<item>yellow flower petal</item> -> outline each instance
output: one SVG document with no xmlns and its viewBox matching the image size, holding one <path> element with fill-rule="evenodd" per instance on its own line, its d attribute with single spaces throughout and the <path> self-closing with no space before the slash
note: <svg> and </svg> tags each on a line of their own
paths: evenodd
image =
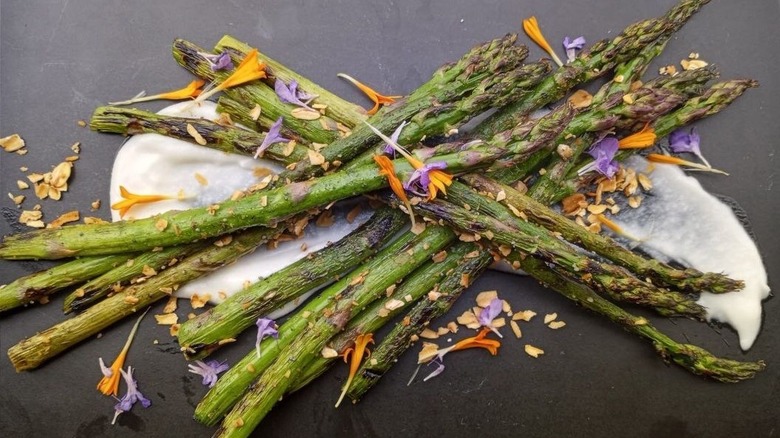
<svg viewBox="0 0 780 438">
<path fill-rule="evenodd" d="M 669 155 L 657 154 L 648 154 L 646 158 L 648 161 L 656 163 L 671 164 L 689 167 L 699 170 L 722 174 L 725 175 L 730 175 L 726 172 L 700 164 Z"/>
<path fill-rule="evenodd" d="M 336 75 L 350 82 L 358 88 L 370 98 L 374 103 L 374 107 L 367 111 L 367 114 L 372 115 L 378 111 L 380 104 L 390 104 L 395 103 L 396 99 L 402 98 L 404 96 L 388 96 L 382 95 L 366 85 L 346 74 L 340 73 Z"/>
<path fill-rule="evenodd" d="M 657 137 L 653 129 L 646 124 L 641 131 L 630 135 L 618 141 L 619 149 L 634 149 L 650 147 L 655 144 Z"/>
<path fill-rule="evenodd" d="M 563 64 L 545 38 L 542 33 L 535 16 L 531 16 L 530 18 L 523 20 L 523 28 L 526 34 L 539 46 L 551 56 L 558 66 L 562 66 Z"/>
<path fill-rule="evenodd" d="M 119 210 L 120 217 L 123 217 L 130 209 L 137 204 L 156 202 L 173 198 L 172 196 L 162 195 L 139 195 L 128 191 L 125 187 L 120 185 L 120 195 L 124 199 L 111 205 L 111 209 Z"/>
<path fill-rule="evenodd" d="M 338 408 L 345 395 L 359 368 L 364 356 L 367 352 L 370 357 L 370 353 L 367 348 L 369 343 L 373 344 L 374 342 L 372 333 L 357 335 L 354 348 L 347 349 L 343 354 L 345 362 L 346 362 L 348 356 L 351 355 L 349 375 L 338 400 L 334 406 Z"/>
</svg>

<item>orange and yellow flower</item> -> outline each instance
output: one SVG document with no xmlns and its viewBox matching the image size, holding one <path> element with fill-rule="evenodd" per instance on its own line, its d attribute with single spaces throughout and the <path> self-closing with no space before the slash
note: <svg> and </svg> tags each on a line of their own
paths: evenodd
<svg viewBox="0 0 780 438">
<path fill-rule="evenodd" d="M 370 357 L 370 352 L 367 348 L 369 344 L 374 344 L 373 336 L 370 332 L 366 334 L 362 334 L 357 336 L 354 342 L 354 348 L 350 347 L 341 354 L 346 364 L 349 361 L 350 366 L 348 379 L 344 385 L 340 396 L 334 407 L 339 407 L 360 366 L 364 356 L 366 355 Z"/>
<path fill-rule="evenodd" d="M 164 195 L 143 195 L 135 194 L 129 191 L 123 186 L 119 185 L 120 193 L 122 200 L 111 205 L 111 209 L 119 210 L 120 217 L 123 217 L 131 208 L 137 204 L 156 202 L 173 198 L 172 196 Z"/>
<path fill-rule="evenodd" d="M 196 100 L 197 103 L 205 100 L 218 92 L 259 79 L 266 78 L 265 64 L 258 61 L 258 53 L 257 49 L 252 49 L 243 59 L 230 76 L 210 90 L 202 93 Z"/>
<path fill-rule="evenodd" d="M 374 106 L 369 111 L 368 109 L 367 114 L 372 115 L 378 111 L 380 105 L 383 105 L 395 103 L 397 98 L 398 99 L 404 96 L 386 96 L 380 94 L 371 88 L 352 77 L 346 74 L 340 73 L 337 76 L 347 80 L 358 88 L 364 93 L 374 102 Z"/>
<path fill-rule="evenodd" d="M 185 87 L 180 89 L 147 96 L 143 92 L 134 98 L 125 101 L 115 102 L 108 102 L 112 105 L 125 105 L 154 100 L 183 100 L 195 98 L 200 95 L 202 91 L 201 88 L 205 83 L 203 80 L 197 79 L 192 81 Z"/>
<path fill-rule="evenodd" d="M 133 339 L 137 331 L 139 324 L 149 309 L 147 309 L 138 319 L 134 325 L 123 348 L 110 367 L 105 367 L 102 358 L 99 358 L 100 366 L 104 376 L 97 385 L 97 389 L 103 394 L 116 396 L 118 392 L 121 376 L 120 370 L 123 368 L 126 357 Z"/>
<path fill-rule="evenodd" d="M 671 164 L 689 167 L 698 170 L 722 174 L 725 175 L 730 175 L 726 172 L 698 163 L 693 162 L 669 155 L 657 154 L 648 154 L 646 158 L 648 161 L 656 163 Z"/>
</svg>

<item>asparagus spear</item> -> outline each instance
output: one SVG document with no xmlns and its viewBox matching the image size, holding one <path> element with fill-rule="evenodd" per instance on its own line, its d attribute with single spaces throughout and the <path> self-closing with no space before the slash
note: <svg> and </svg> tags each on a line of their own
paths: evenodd
<svg viewBox="0 0 780 438">
<path fill-rule="evenodd" d="M 220 341 L 234 337 L 251 325 L 261 316 L 308 291 L 319 288 L 353 268 L 375 253 L 384 245 L 395 236 L 396 232 L 406 223 L 406 216 L 396 210 L 385 208 L 376 212 L 368 222 L 336 243 L 314 253 L 309 256 L 234 294 L 218 305 L 182 324 L 178 333 L 178 342 L 184 348 L 185 354 L 189 359 L 199 358 L 208 354 L 220 346 Z"/>
<path fill-rule="evenodd" d="M 344 351 L 359 334 L 373 333 L 397 315 L 422 298 L 409 313 L 409 317 L 395 327 L 386 339 L 398 337 L 394 334 L 400 330 L 405 330 L 417 332 L 423 328 L 431 318 L 413 316 L 418 308 L 434 307 L 446 301 L 455 301 L 460 294 L 492 261 L 492 257 L 480 253 L 480 248 L 474 243 L 457 243 L 447 247 L 447 256 L 444 261 L 437 263 L 430 262 L 405 279 L 392 295 L 370 306 L 354 319 L 349 324 L 343 331 L 329 341 L 328 346 L 337 352 Z M 320 356 L 311 362 L 290 392 L 298 390 L 323 373 L 332 363 L 335 358 L 327 358 Z M 392 359 L 386 360 L 382 350 L 384 342 L 372 352 L 368 373 L 359 371 L 356 375 L 355 380 L 366 374 L 370 379 L 372 372 L 379 372 L 376 367 L 385 364 L 382 373 L 388 369 L 397 356 L 393 355 Z M 425 295 L 429 292 L 436 292 L 439 297 L 433 300 Z M 400 307 L 396 307 L 399 302 L 405 303 Z M 425 310 L 426 314 L 430 314 L 430 310 Z"/>
<path fill-rule="evenodd" d="M 645 47 L 657 39 L 667 37 L 675 32 L 696 12 L 710 0 L 687 0 L 679 3 L 672 8 L 662 17 L 641 21 L 628 26 L 620 35 L 609 41 L 601 41 L 584 51 L 572 62 L 561 67 L 550 77 L 541 83 L 530 96 L 503 108 L 477 127 L 475 134 L 479 138 L 488 138 L 494 134 L 505 130 L 517 124 L 517 121 L 534 109 L 561 99 L 574 86 L 590 81 L 611 71 L 614 66 L 632 59 Z"/>
<path fill-rule="evenodd" d="M 199 242 L 194 244 L 177 246 L 166 248 L 159 251 L 151 251 L 143 254 L 137 255 L 132 259 L 132 263 L 123 263 L 86 283 L 66 296 L 63 306 L 64 313 L 84 310 L 110 293 L 118 285 L 122 287 L 122 283 L 135 277 L 143 275 L 143 271 L 146 266 L 158 271 L 168 268 L 195 251 L 201 250 L 208 246 L 208 242 Z"/>
<path fill-rule="evenodd" d="M 297 107 L 280 101 L 273 88 L 263 83 L 251 83 L 242 86 L 224 90 L 224 94 L 238 101 L 245 101 L 250 109 L 256 104 L 260 105 L 262 110 L 256 124 L 267 129 L 280 117 L 284 118 L 282 135 L 294 135 L 312 142 L 321 143 L 331 143 L 340 137 L 337 129 L 325 129 L 323 126 L 336 126 L 336 122 L 324 116 L 323 120 L 327 123 L 322 123 L 318 120 L 303 120 L 292 116 L 291 111 Z M 206 50 L 188 41 L 181 39 L 176 39 L 173 43 L 173 55 L 178 63 L 192 73 L 203 78 L 210 80 L 222 81 L 229 76 L 231 72 L 214 72 L 205 55 L 209 53 Z M 243 58 L 245 53 L 230 52 L 234 59 Z M 256 122 L 250 119 L 251 123 L 247 126 L 254 127 Z M 301 88 L 308 92 L 308 88 Z"/>
<path fill-rule="evenodd" d="M 76 259 L 51 268 L 22 277 L 0 288 L 0 313 L 45 297 L 70 286 L 83 282 L 110 270 L 132 258 L 133 254 L 106 256 L 99 256 Z"/>
<path fill-rule="evenodd" d="M 253 350 L 223 375 L 200 402 L 195 411 L 195 419 L 207 425 L 216 424 L 241 397 L 243 393 L 259 375 L 269 376 L 278 372 L 280 367 L 293 366 L 296 376 L 307 363 L 317 355 L 326 341 L 351 319 L 353 312 L 358 312 L 385 292 L 387 288 L 404 278 L 446 245 L 454 234 L 448 228 L 431 226 L 418 236 L 407 232 L 367 262 L 336 283 L 328 287 L 280 327 L 278 340 L 266 340 L 260 346 L 260 355 Z M 305 358 L 288 363 L 287 353 L 298 348 L 308 335 L 316 341 L 308 344 Z M 292 371 L 289 376 L 267 381 L 280 383 L 282 394 L 272 398 L 274 403 L 285 391 L 284 386 L 292 385 L 297 378 Z M 260 388 L 256 384 L 251 388 Z"/>
<path fill-rule="evenodd" d="M 292 80 L 296 80 L 301 88 L 310 93 L 318 95 L 317 102 L 327 105 L 326 113 L 330 118 L 351 128 L 361 123 L 367 118 L 363 108 L 339 97 L 305 77 L 299 74 L 259 51 L 258 59 L 267 65 L 272 75 L 281 79 L 288 83 Z M 217 42 L 216 49 L 220 51 L 227 49 L 245 53 L 252 49 L 248 45 L 229 35 L 225 35 Z"/>
<path fill-rule="evenodd" d="M 224 126 L 207 120 L 179 117 L 165 116 L 141 110 L 121 107 L 101 106 L 94 111 L 90 124 L 91 129 L 98 132 L 113 133 L 124 135 L 131 135 L 143 133 L 155 133 L 192 142 L 197 142 L 188 131 L 188 127 L 192 126 L 207 143 L 206 146 L 226 152 L 253 156 L 266 135 L 232 126 Z M 265 151 L 263 156 L 286 164 L 294 163 L 308 157 L 309 149 L 303 145 L 297 144 L 288 152 L 286 143 L 273 143 Z"/>
<path fill-rule="evenodd" d="M 541 232 L 525 221 L 504 215 L 501 220 L 491 217 L 478 215 L 474 212 L 444 201 L 435 200 L 431 202 L 417 204 L 414 209 L 433 220 L 441 220 L 467 233 L 485 235 L 494 246 L 502 245 L 538 258 L 557 267 L 562 271 L 616 300 L 651 307 L 664 316 L 685 316 L 704 320 L 706 311 L 692 299 L 678 292 L 663 290 L 633 277 L 630 272 L 618 266 L 593 260 L 557 239 L 554 235 Z M 477 211 L 492 211 L 488 199 L 478 196 L 470 197 L 469 206 Z M 450 193 L 458 191 L 451 186 Z"/>
<path fill-rule="evenodd" d="M 707 351 L 695 345 L 678 343 L 667 336 L 651 325 L 645 318 L 633 315 L 595 293 L 588 287 L 560 276 L 538 259 L 510 256 L 511 260 L 517 262 L 522 269 L 547 286 L 583 307 L 606 317 L 626 330 L 650 341 L 655 349 L 664 359 L 669 360 L 695 374 L 705 376 L 723 382 L 733 383 L 752 378 L 766 367 L 764 361 L 744 362 L 719 358 Z"/>
<path fill-rule="evenodd" d="M 716 293 L 721 293 L 737 290 L 743 287 L 743 283 L 729 278 L 721 274 L 703 273 L 693 269 L 676 269 L 655 259 L 647 259 L 631 251 L 624 248 L 608 237 L 589 231 L 550 209 L 543 204 L 528 196 L 523 195 L 511 187 L 477 174 L 471 174 L 464 177 L 464 182 L 477 190 L 495 195 L 502 191 L 505 197 L 500 202 L 513 208 L 527 216 L 529 220 L 543 226 L 551 231 L 558 232 L 568 241 L 579 245 L 631 270 L 637 277 L 653 279 L 653 283 L 692 293 L 696 293 L 704 290 Z"/>
<path fill-rule="evenodd" d="M 79 314 L 22 341 L 8 349 L 8 355 L 16 371 L 24 371 L 36 368 L 48 360 L 120 320 L 169 295 L 177 286 L 221 267 L 254 250 L 257 246 L 277 233 L 275 229 L 253 229 L 235 235 L 229 243 L 222 239 L 223 246 L 214 245 L 192 255 L 174 266 L 159 273 L 145 282 L 128 287 L 121 292 L 98 303 Z"/>
</svg>

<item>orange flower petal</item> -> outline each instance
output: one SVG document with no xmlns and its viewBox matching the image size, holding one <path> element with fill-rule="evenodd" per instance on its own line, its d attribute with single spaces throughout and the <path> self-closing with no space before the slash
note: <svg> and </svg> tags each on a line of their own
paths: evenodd
<svg viewBox="0 0 780 438">
<path fill-rule="evenodd" d="M 726 172 L 700 164 L 669 155 L 657 154 L 648 154 L 646 158 L 651 162 L 667 164 L 671 164 L 690 167 L 699 170 L 722 174 L 725 175 L 730 175 Z"/>
<path fill-rule="evenodd" d="M 466 338 L 456 343 L 449 351 L 455 351 L 473 348 L 483 348 L 489 351 L 492 355 L 496 355 L 500 346 L 500 341 L 492 339 L 485 339 L 486 335 L 491 332 L 489 328 L 483 328 L 477 336 Z"/>
<path fill-rule="evenodd" d="M 396 99 L 402 98 L 404 96 L 387 96 L 379 94 L 378 92 L 350 76 L 339 72 L 338 76 L 350 82 L 358 88 L 370 98 L 374 103 L 374 107 L 367 111 L 367 114 L 372 115 L 378 111 L 380 104 L 390 104 L 395 103 Z"/>
<path fill-rule="evenodd" d="M 197 97 L 201 92 L 200 88 L 206 83 L 203 80 L 197 79 L 191 82 L 185 87 L 181 89 L 159 94 L 158 96 L 160 99 L 177 100 L 182 100 Z"/>
<path fill-rule="evenodd" d="M 137 320 L 130 332 L 124 346 L 111 366 L 112 375 L 109 377 L 104 376 L 97 385 L 98 390 L 105 395 L 110 395 L 117 396 L 121 375 L 120 371 L 123 367 L 127 354 L 141 321 L 149 310 L 148 308 Z"/>
<path fill-rule="evenodd" d="M 374 344 L 373 336 L 370 332 L 366 334 L 362 334 L 357 336 L 354 343 L 354 349 L 349 347 L 343 354 L 346 362 L 347 357 L 351 352 L 351 357 L 349 375 L 347 380 L 343 387 L 342 391 L 338 400 L 334 407 L 338 407 L 342 401 L 358 370 L 365 354 L 371 354 L 367 349 L 368 344 Z"/>
<path fill-rule="evenodd" d="M 546 40 L 542 33 L 535 16 L 531 16 L 530 18 L 523 20 L 523 28 L 526 34 L 539 46 L 551 56 L 558 66 L 564 65 L 555 52 Z"/>
<path fill-rule="evenodd" d="M 257 49 L 252 49 L 245 57 L 230 76 L 216 87 L 217 90 L 222 90 L 243 84 L 255 80 L 267 77 L 265 70 L 265 64 L 257 61 L 258 55 Z"/>
<path fill-rule="evenodd" d="M 620 149 L 631 149 L 644 148 L 652 146 L 655 144 L 657 137 L 653 130 L 647 123 L 641 131 L 630 135 L 619 140 L 618 144 Z"/>
</svg>

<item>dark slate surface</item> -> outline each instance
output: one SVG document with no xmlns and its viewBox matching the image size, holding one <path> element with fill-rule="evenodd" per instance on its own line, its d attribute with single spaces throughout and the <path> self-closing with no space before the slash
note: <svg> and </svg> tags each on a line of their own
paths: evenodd
<svg viewBox="0 0 780 438">
<path fill-rule="evenodd" d="M 663 13 L 674 1 L 635 2 L 595 0 L 585 2 L 416 0 L 403 2 L 354 0 L 332 1 L 133 1 L 3 0 L 0 9 L 0 134 L 21 133 L 30 147 L 28 156 L 0 155 L 1 206 L 11 207 L 6 192 L 15 192 L 21 165 L 43 172 L 70 153 L 69 145 L 81 140 L 83 153 L 63 202 L 42 201 L 47 219 L 75 207 L 87 212 L 90 200 L 103 199 L 99 214 L 107 218 L 109 169 L 121 138 L 92 133 L 75 125 L 97 105 L 145 90 L 164 90 L 186 83 L 188 76 L 169 56 L 169 44 L 176 37 L 185 37 L 207 47 L 225 33 L 233 33 L 345 97 L 366 103 L 351 87 L 334 76 L 344 70 L 391 94 L 405 94 L 420 84 L 435 67 L 458 56 L 474 44 L 519 29 L 521 18 L 535 13 L 554 46 L 565 35 L 584 35 L 591 41 L 613 35 L 631 22 Z M 259 427 L 256 436 L 627 436 L 771 436 L 777 433 L 780 395 L 779 301 L 767 301 L 763 332 L 751 352 L 740 352 L 733 332 L 687 321 L 658 321 L 658 325 L 678 340 L 686 339 L 733 359 L 765 359 L 770 367 L 754 381 L 732 386 L 708 382 L 662 362 L 649 346 L 526 279 L 492 272 L 479 280 L 451 315 L 464 311 L 479 290 L 496 288 L 518 308 L 531 308 L 542 314 L 555 311 L 569 325 L 555 333 L 536 321 L 525 328 L 523 343 L 508 337 L 498 357 L 492 358 L 482 351 L 466 351 L 448 359 L 447 373 L 427 383 L 404 386 L 415 367 L 415 354 L 407 354 L 373 392 L 359 405 L 331 408 L 347 370 L 341 365 L 310 387 L 282 402 Z M 674 63 L 694 50 L 719 66 L 723 78 L 750 76 L 762 82 L 724 114 L 698 124 L 709 161 L 731 173 L 731 178 L 700 175 L 707 189 L 735 198 L 750 216 L 771 280 L 777 281 L 780 251 L 775 215 L 778 207 L 776 143 L 780 136 L 777 44 L 778 1 L 714 1 L 672 40 L 661 62 Z M 129 320 L 103 332 L 101 339 L 82 344 L 34 373 L 15 374 L 7 359 L 0 359 L 0 436 L 208 436 L 213 431 L 190 420 L 193 406 L 205 392 L 197 377 L 189 373 L 165 329 L 147 318 L 128 357 L 153 408 L 136 408 L 110 427 L 114 403 L 97 392 L 97 357 L 114 358 L 132 324 Z M 22 338 L 62 320 L 59 297 L 50 304 L 0 316 L 0 348 L 4 351 Z M 0 284 L 39 268 L 42 264 L 0 262 Z M 252 344 L 252 333 L 217 356 L 234 362 Z M 535 361 L 521 351 L 526 342 L 542 347 L 548 354 Z M 5 235 L 13 230 L 3 221 L 0 232 Z"/>
</svg>

